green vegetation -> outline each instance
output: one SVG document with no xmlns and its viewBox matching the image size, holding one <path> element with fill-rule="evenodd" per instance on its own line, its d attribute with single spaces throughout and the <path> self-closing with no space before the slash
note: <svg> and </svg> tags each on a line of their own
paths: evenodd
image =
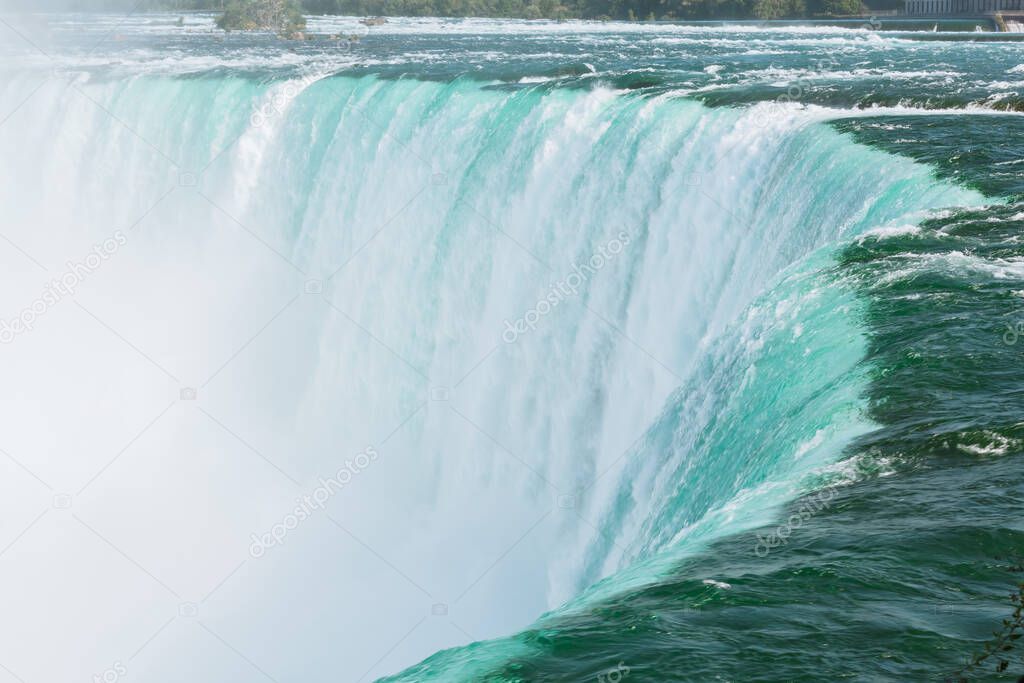
<svg viewBox="0 0 1024 683">
<path fill-rule="evenodd" d="M 304 5 L 309 12 L 360 15 L 405 16 L 476 16 L 542 18 L 554 19 L 576 17 L 593 19 L 656 20 L 740 19 L 745 18 L 768 19 L 861 14 L 864 9 L 860 0 L 305 0 Z"/>
<path fill-rule="evenodd" d="M 563 19 L 569 18 L 631 20 L 773 19 L 859 15 L 867 11 L 861 0 L 150 0 L 151 5 L 165 8 L 223 10 L 225 14 L 219 25 L 228 29 L 242 29 L 253 26 L 289 35 L 300 31 L 301 11 L 310 14 L 338 14 L 360 16 L 387 16 L 498 17 Z M 254 18 L 260 16 L 259 9 L 270 5 L 288 8 L 286 14 L 276 13 L 270 21 Z M 880 6 L 881 0 L 873 0 L 872 4 Z"/>
<path fill-rule="evenodd" d="M 1010 617 L 1002 620 L 1001 630 L 993 632 L 993 637 L 985 644 L 983 652 L 976 654 L 956 675 L 955 680 L 959 683 L 968 683 L 969 677 L 981 675 L 979 671 L 989 665 L 996 674 L 1001 674 L 1007 671 L 1013 658 L 1018 660 L 1018 666 L 1024 668 L 1024 656 L 1018 642 L 1024 635 L 1024 581 L 1019 581 L 1014 590 L 1009 596 L 1013 610 Z M 1006 567 L 1009 571 L 1019 574 L 1024 573 L 1024 560 L 1016 557 L 1013 565 Z M 1020 676 L 1019 681 L 1024 681 L 1024 676 Z"/>
<path fill-rule="evenodd" d="M 333 13 L 364 16 L 369 15 L 392 16 L 438 16 L 451 17 L 474 16 L 560 19 L 581 16 L 575 2 L 568 6 L 556 0 L 312 0 L 305 3 L 312 11 L 320 13 Z"/>
<path fill-rule="evenodd" d="M 302 9 L 295 0 L 230 0 L 224 8 L 224 13 L 217 20 L 217 27 L 227 30 L 264 30 L 273 31 L 283 36 L 300 37 L 306 25 Z"/>
</svg>

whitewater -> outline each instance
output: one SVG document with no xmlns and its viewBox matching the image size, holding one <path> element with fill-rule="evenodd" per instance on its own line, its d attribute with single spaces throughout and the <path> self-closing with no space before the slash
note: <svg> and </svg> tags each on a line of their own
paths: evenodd
<svg viewBox="0 0 1024 683">
<path fill-rule="evenodd" d="M 851 249 L 915 237 L 954 207 L 981 207 L 1009 200 L 920 158 L 838 128 L 835 121 L 928 120 L 979 109 L 1000 122 L 1017 119 L 1007 87 L 994 96 L 955 60 L 965 41 L 919 42 L 912 35 L 817 27 L 768 28 L 400 19 L 369 30 L 350 19 L 313 18 L 312 32 L 361 36 L 294 47 L 268 36 L 219 36 L 206 15 L 142 14 L 5 17 L 0 87 L 1 317 L 3 521 L 0 581 L 4 586 L 0 664 L 13 681 L 75 680 L 110 671 L 145 681 L 339 680 L 583 680 L 625 662 L 634 680 L 711 680 L 649 665 L 612 647 L 584 673 L 492 673 L 536 653 L 533 636 L 655 586 L 727 539 L 742 538 L 751 562 L 778 563 L 790 541 L 764 542 L 787 522 L 795 539 L 829 502 L 793 522 L 785 507 L 810 495 L 842 491 L 900 468 L 850 450 L 884 429 L 874 388 L 874 308 L 861 273 L 848 268 Z M 698 567 L 690 576 L 705 601 L 741 591 L 734 576 Z M 1015 79 L 1016 46 L 1008 41 L 978 57 L 1000 79 Z"/>
</svg>

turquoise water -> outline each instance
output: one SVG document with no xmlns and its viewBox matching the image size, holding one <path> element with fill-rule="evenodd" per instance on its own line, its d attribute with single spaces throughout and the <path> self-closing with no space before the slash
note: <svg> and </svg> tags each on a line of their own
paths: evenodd
<svg viewBox="0 0 1024 683">
<path fill-rule="evenodd" d="M 1009 613 L 1013 576 L 998 558 L 1023 551 L 1020 472 L 1024 271 L 1020 109 L 1024 59 L 1013 34 L 877 32 L 864 28 L 402 20 L 368 30 L 349 18 L 312 18 L 316 40 L 296 45 L 261 36 L 219 35 L 208 15 L 133 15 L 50 15 L 10 18 L 0 70 L 0 181 L 10 284 L 0 303 L 12 320 L 39 278 L 28 258 L 52 273 L 117 227 L 129 232 L 125 252 L 90 279 L 75 299 L 149 360 L 164 384 L 200 383 L 199 413 L 184 413 L 129 466 L 117 464 L 74 509 L 146 569 L 202 597 L 203 632 L 179 618 L 128 665 L 144 681 L 304 680 L 487 681 L 709 681 L 940 680 L 953 674 Z M 74 406 L 92 401 L 68 367 L 118 365 L 118 357 L 57 307 L 0 356 L 13 385 L 35 388 L 5 402 L 9 449 L 31 459 L 28 465 L 76 490 L 93 472 L 58 455 L 102 427 L 37 415 L 37 393 Z M 26 680 L 58 680 L 124 659 L 164 620 L 156 617 L 136 638 L 105 638 L 56 662 L 36 656 L 45 641 L 14 630 L 0 660 Z M 330 473 L 369 444 L 381 454 L 282 542 L 255 554 L 249 545 Z M 226 447 L 190 422 L 210 417 L 284 473 L 238 474 Z M 153 494 L 178 526 L 150 521 L 133 492 L 161 491 L 180 459 L 203 486 L 186 496 Z M 111 396 L 150 396 L 154 382 L 128 370 L 103 375 Z M 83 610 L 57 640 L 110 623 Z M 85 445 L 77 463 L 110 459 L 100 446 Z M 156 608 L 142 602 L 124 612 L 145 622 Z"/>
</svg>

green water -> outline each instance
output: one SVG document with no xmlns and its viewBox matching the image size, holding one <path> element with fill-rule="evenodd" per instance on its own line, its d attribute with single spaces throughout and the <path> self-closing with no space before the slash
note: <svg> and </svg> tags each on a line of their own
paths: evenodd
<svg viewBox="0 0 1024 683">
<path fill-rule="evenodd" d="M 137 218 L 168 184 L 174 192 L 135 243 L 135 279 L 101 281 L 92 301 L 131 325 L 133 343 L 164 361 L 217 369 L 212 347 L 236 331 L 270 324 L 246 308 L 314 280 L 329 304 L 302 298 L 284 329 L 266 334 L 204 405 L 310 483 L 341 453 L 383 441 L 380 461 L 327 508 L 358 543 L 334 544 L 317 521 L 264 556 L 245 558 L 248 533 L 220 544 L 243 569 L 209 607 L 209 625 L 255 668 L 225 673 L 216 657 L 179 634 L 129 669 L 145 681 L 182 680 L 170 662 L 191 661 L 190 681 L 248 680 L 255 670 L 276 681 L 939 681 L 953 675 L 1012 611 L 1007 556 L 1024 553 L 1024 447 L 1024 118 L 1024 54 L 1013 35 L 872 30 L 827 26 L 623 24 L 398 19 L 370 30 L 347 18 L 312 18 L 314 40 L 300 44 L 212 31 L 212 16 L 139 15 L 37 15 L 2 43 L 0 142 L 6 156 L 0 186 L 12 240 L 40 254 Z M 32 332 L 3 361 L 14 382 L 79 395 L 49 368 L 52 352 Z M 40 642 L 22 634 L 0 659 L 26 681 L 56 679 L 97 663 L 47 662 Z M 252 531 L 299 492 L 224 493 L 212 486 L 202 509 L 267 507 Z M 555 284 L 616 239 L 626 243 L 564 299 Z M 1024 672 L 1018 653 L 1001 676 L 990 663 L 970 675 L 979 680 L 1013 680 Z M 12 419 L 10 441 L 30 453 L 38 439 Z M 138 644 L 94 647 L 100 664 Z M 22 286 L 12 251 L 9 290 Z M 358 32 L 358 42 L 327 38 Z"/>
</svg>

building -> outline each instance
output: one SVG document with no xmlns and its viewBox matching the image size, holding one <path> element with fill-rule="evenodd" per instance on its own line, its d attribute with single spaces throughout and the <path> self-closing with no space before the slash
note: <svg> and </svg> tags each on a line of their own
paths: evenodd
<svg viewBox="0 0 1024 683">
<path fill-rule="evenodd" d="M 1024 0 L 906 0 L 905 11 L 907 15 L 971 15 L 975 16 L 1004 11 L 1019 12 L 1024 10 Z"/>
</svg>

